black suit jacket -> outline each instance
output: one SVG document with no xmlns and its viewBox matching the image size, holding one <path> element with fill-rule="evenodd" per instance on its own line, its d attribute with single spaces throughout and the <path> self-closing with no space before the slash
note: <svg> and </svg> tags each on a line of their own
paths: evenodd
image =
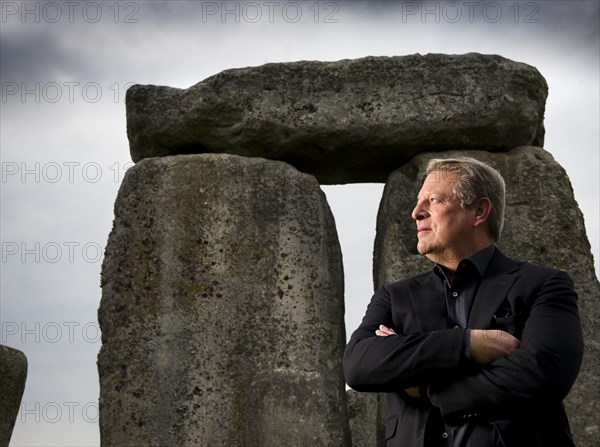
<svg viewBox="0 0 600 447">
<path fill-rule="evenodd" d="M 408 447 L 424 446 L 432 413 L 441 414 L 447 424 L 457 425 L 470 421 L 493 425 L 501 437 L 505 447 L 527 447 L 574 446 L 562 402 L 575 380 L 582 360 L 583 340 L 573 284 L 567 273 L 531 264 L 513 261 L 496 250 L 485 272 L 470 313 L 468 327 L 483 329 L 497 328 L 511 333 L 520 340 L 520 347 L 511 354 L 482 367 L 469 362 L 463 351 L 464 329 L 448 329 L 446 307 L 441 281 L 431 272 L 384 286 L 375 293 L 360 326 L 353 334 L 345 350 L 344 371 L 348 385 L 357 391 L 388 392 L 388 419 L 386 425 L 387 446 Z M 413 399 L 403 392 L 405 388 L 430 384 L 430 398 Z M 380 324 L 394 328 L 399 336 L 377 337 L 374 332 Z"/>
</svg>

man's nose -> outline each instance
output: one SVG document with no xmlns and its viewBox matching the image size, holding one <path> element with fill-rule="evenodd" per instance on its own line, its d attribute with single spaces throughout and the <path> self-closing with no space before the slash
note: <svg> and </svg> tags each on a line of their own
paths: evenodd
<svg viewBox="0 0 600 447">
<path fill-rule="evenodd" d="M 411 215 L 414 221 L 419 221 L 427 217 L 427 213 L 425 209 L 424 210 L 423 202 L 418 202 L 413 210 Z"/>
</svg>

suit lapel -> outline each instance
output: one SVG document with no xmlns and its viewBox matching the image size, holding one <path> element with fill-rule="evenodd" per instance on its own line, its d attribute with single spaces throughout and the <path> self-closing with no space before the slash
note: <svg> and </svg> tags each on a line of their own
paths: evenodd
<svg viewBox="0 0 600 447">
<path fill-rule="evenodd" d="M 495 312 L 507 296 L 510 289 L 515 282 L 519 264 L 503 255 L 497 248 L 487 268 L 473 303 L 469 318 L 468 327 L 473 328 L 484 328 L 489 327 Z"/>
<path fill-rule="evenodd" d="M 443 329 L 447 328 L 447 314 L 443 284 L 433 271 L 424 276 L 416 278 L 409 284 L 409 294 L 418 322 L 419 328 L 421 332 Z"/>
</svg>

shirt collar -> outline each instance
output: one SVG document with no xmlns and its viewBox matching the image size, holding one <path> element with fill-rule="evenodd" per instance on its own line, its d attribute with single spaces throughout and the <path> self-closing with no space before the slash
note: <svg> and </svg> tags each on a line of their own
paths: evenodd
<svg viewBox="0 0 600 447">
<path fill-rule="evenodd" d="M 474 266 L 479 274 L 481 278 L 485 272 L 490 261 L 496 250 L 494 243 L 484 249 L 460 261 L 459 268 L 463 265 L 470 264 Z M 445 279 L 446 277 L 444 269 L 441 265 L 436 263 L 434 267 L 435 273 Z"/>
<path fill-rule="evenodd" d="M 496 249 L 495 245 L 491 243 L 491 245 L 484 249 L 467 258 L 477 269 L 482 278 Z"/>
</svg>

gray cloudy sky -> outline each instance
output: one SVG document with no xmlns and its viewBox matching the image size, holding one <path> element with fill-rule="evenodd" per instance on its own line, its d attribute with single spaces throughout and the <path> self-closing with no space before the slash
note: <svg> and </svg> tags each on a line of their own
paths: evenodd
<svg viewBox="0 0 600 447">
<path fill-rule="evenodd" d="M 496 54 L 537 67 L 547 80 L 550 89 L 546 112 L 546 148 L 568 172 L 585 221 L 598 272 L 600 246 L 599 43 L 600 1 L 364 2 L 328 1 L 224 2 L 179 1 L 37 2 L 1 1 L 0 43 L 1 111 L 1 234 L 2 248 L 0 309 L 1 343 L 24 351 L 29 359 L 29 378 L 11 446 L 99 445 L 97 418 L 98 380 L 95 361 L 100 345 L 96 314 L 100 299 L 99 274 L 103 251 L 112 222 L 112 208 L 122 176 L 130 163 L 125 127 L 124 91 L 132 82 L 187 87 L 224 69 L 306 59 L 327 61 L 375 55 L 478 52 Z M 375 218 L 383 185 L 324 186 L 337 222 L 345 263 L 347 332 L 352 331 L 358 324 L 372 292 L 371 265 Z"/>
</svg>

